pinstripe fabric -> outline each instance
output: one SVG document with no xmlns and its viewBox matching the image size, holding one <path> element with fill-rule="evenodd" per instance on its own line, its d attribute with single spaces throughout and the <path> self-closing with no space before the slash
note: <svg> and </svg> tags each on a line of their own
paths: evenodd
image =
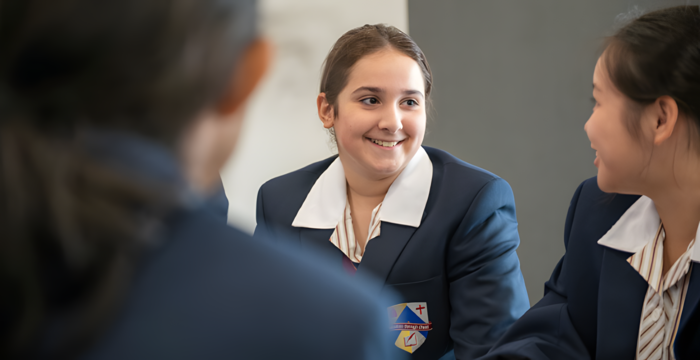
<svg viewBox="0 0 700 360">
<path fill-rule="evenodd" d="M 627 260 L 634 269 L 646 280 L 649 285 L 645 298 L 640 322 L 636 360 L 674 360 L 673 347 L 690 279 L 691 255 L 695 240 L 693 239 L 686 250 L 668 271 L 666 275 L 662 275 L 663 265 L 663 243 L 665 239 L 665 233 L 661 224 L 653 239 Z"/>
<path fill-rule="evenodd" d="M 360 263 L 364 252 L 364 247 L 357 243 L 354 232 L 350 207 L 346 201 L 345 210 L 341 219 L 336 226 L 334 231 L 329 240 L 348 257 L 353 263 Z M 381 229 L 381 220 L 377 215 L 383 203 L 381 203 L 373 209 L 371 216 L 367 240 L 364 246 L 372 239 L 380 235 Z"/>
</svg>

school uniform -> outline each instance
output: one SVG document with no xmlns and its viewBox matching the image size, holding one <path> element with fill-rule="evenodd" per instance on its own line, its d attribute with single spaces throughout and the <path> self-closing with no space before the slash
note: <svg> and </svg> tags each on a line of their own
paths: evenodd
<svg viewBox="0 0 700 360">
<path fill-rule="evenodd" d="M 529 306 L 528 299 L 516 252 L 519 242 L 513 193 L 506 181 L 488 172 L 466 163 L 443 151 L 423 146 L 390 187 L 383 201 L 373 214 L 371 223 L 380 224 L 378 233 L 374 227 L 368 232 L 375 237 L 368 241 L 356 269 L 355 278 L 374 278 L 378 280 L 368 289 L 377 296 L 386 291 L 396 291 L 400 297 L 399 303 L 387 303 L 389 328 L 394 329 L 395 352 L 410 352 L 413 359 L 437 359 L 446 354 L 461 359 L 471 359 L 484 354 L 504 332 Z M 261 187 L 258 194 L 256 236 L 285 235 L 279 241 L 318 253 L 341 267 L 347 267 L 349 250 L 332 238 L 338 232 L 340 220 L 347 210 L 346 183 L 342 165 L 338 157 L 334 156 L 286 175 L 270 180 Z"/>
<path fill-rule="evenodd" d="M 598 188 L 596 177 L 585 181 L 576 190 L 567 215 L 564 240 L 566 251 L 546 285 L 544 297 L 514 324 L 484 359 L 672 359 L 683 360 L 700 358 L 700 265 L 700 246 L 693 240 L 686 251 L 668 271 L 665 276 L 661 275 L 664 231 L 652 200 L 647 197 L 604 193 Z"/>
<path fill-rule="evenodd" d="M 90 155 L 102 164 L 146 186 L 169 190 L 177 206 L 156 220 L 152 235 L 137 260 L 128 288 L 109 322 L 89 348 L 79 357 L 86 360 L 137 359 L 374 359 L 396 358 L 388 351 L 386 323 L 379 320 L 385 315 L 385 308 L 361 286 L 292 249 L 283 250 L 258 241 L 226 224 L 223 219 L 225 201 L 219 198 L 203 199 L 189 187 L 173 154 L 156 144 L 129 134 L 115 132 L 93 131 L 88 134 L 82 144 Z M 37 347 L 37 358 L 51 358 L 52 347 L 76 319 L 66 310 L 63 301 L 48 314 L 51 321 Z M 51 290 L 58 290 L 66 300 L 77 301 L 75 292 L 65 292 L 65 283 L 53 283 Z"/>
</svg>

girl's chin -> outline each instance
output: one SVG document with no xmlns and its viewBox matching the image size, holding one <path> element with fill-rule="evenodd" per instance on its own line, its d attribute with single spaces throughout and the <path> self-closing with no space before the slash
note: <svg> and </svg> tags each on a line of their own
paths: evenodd
<svg viewBox="0 0 700 360">
<path fill-rule="evenodd" d="M 618 181 L 616 181 L 607 176 L 599 170 L 597 176 L 597 183 L 600 190 L 606 193 L 630 193 L 625 190 L 627 187 L 622 184 Z"/>
<path fill-rule="evenodd" d="M 390 165 L 378 165 L 370 166 L 369 169 L 374 178 L 384 178 L 393 176 L 400 172 L 403 168 L 402 164 L 392 164 Z"/>
<path fill-rule="evenodd" d="M 348 153 L 341 150 L 341 160 L 350 160 L 348 164 L 352 163 L 356 164 L 351 167 L 364 177 L 375 180 L 383 179 L 394 176 L 401 172 L 408 162 L 405 154 L 395 154 L 399 156 L 376 156 L 376 154 L 368 153 L 359 154 L 356 157 L 348 156 Z"/>
</svg>

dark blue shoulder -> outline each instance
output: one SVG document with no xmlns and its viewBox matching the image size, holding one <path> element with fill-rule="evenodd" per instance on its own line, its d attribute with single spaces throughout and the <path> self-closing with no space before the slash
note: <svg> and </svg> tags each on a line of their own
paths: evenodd
<svg viewBox="0 0 700 360">
<path fill-rule="evenodd" d="M 491 210 L 478 213 L 489 216 L 493 206 L 514 208 L 515 204 L 512 190 L 509 184 L 503 179 L 488 171 L 468 163 L 442 150 L 428 147 L 424 147 L 433 165 L 433 176 L 426 211 L 433 211 L 439 208 L 449 209 L 449 216 L 460 218 L 472 207 L 485 206 Z"/>
<path fill-rule="evenodd" d="M 640 195 L 632 195 L 613 193 L 606 193 L 599 188 L 597 181 L 597 177 L 592 177 L 582 182 L 576 192 L 572 201 L 576 200 L 576 208 L 583 209 L 596 213 L 605 213 L 610 212 L 615 214 L 614 217 L 618 218 L 635 202 L 639 199 Z"/>
<path fill-rule="evenodd" d="M 483 185 L 495 179 L 500 179 L 500 177 L 486 170 L 466 162 L 443 150 L 424 146 L 424 147 L 433 165 L 434 179 L 439 178 L 447 182 L 455 181 L 463 184 L 466 179 L 475 186 Z"/>
<path fill-rule="evenodd" d="M 300 185 L 308 183 L 310 180 L 311 186 L 338 156 L 334 155 L 323 160 L 316 162 L 294 171 L 271 179 L 264 183 L 263 186 L 266 190 L 272 188 L 272 189 L 281 187 L 284 189 L 291 187 L 296 187 Z"/>
<path fill-rule="evenodd" d="M 287 174 L 272 179 L 263 184 L 259 190 L 258 194 L 256 215 L 257 221 L 257 225 L 265 224 L 265 228 L 269 230 L 274 229 L 287 231 L 291 230 L 291 225 L 295 216 L 315 182 L 337 157 L 336 155 L 328 158 Z"/>
<path fill-rule="evenodd" d="M 163 241 L 144 257 L 117 316 L 101 338 L 84 358 L 89 360 L 190 358 L 224 359 L 233 358 L 324 358 L 355 359 L 364 358 L 364 351 L 377 352 L 371 359 L 385 359 L 391 343 L 385 330 L 385 304 L 358 282 L 349 280 L 347 276 L 318 259 L 292 248 L 283 248 L 259 241 L 223 223 L 205 208 L 177 212 L 164 224 Z M 285 325 L 294 324 L 294 332 L 274 339 L 277 346 L 270 346 L 270 327 L 276 324 Z M 357 344 L 339 357 L 333 356 L 351 338 Z M 352 324 L 328 332 L 334 324 Z M 158 341 L 143 342 L 154 334 L 158 334 Z"/>
<path fill-rule="evenodd" d="M 639 195 L 629 195 L 603 192 L 598 185 L 596 176 L 582 182 L 577 189 L 572 198 L 568 212 L 565 227 L 565 243 L 569 249 L 574 244 L 583 244 L 597 249 L 597 242 L 639 198 Z"/>
</svg>

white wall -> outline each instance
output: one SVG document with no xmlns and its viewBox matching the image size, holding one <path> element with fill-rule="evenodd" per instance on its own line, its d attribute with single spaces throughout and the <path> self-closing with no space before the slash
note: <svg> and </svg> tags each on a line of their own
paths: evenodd
<svg viewBox="0 0 700 360">
<path fill-rule="evenodd" d="M 318 90 L 322 62 L 336 39 L 349 29 L 367 24 L 382 23 L 393 25 L 404 31 L 408 32 L 408 11 L 407 0 L 353 0 L 349 1 L 325 0 L 261 0 L 260 7 L 262 32 L 275 44 L 276 49 L 271 69 L 249 103 L 242 134 L 235 152 L 221 173 L 227 195 L 229 199 L 229 223 L 251 233 L 255 226 L 255 209 L 257 190 L 265 181 L 330 156 L 332 152 L 328 137 L 317 116 L 315 103 Z"/>
</svg>

